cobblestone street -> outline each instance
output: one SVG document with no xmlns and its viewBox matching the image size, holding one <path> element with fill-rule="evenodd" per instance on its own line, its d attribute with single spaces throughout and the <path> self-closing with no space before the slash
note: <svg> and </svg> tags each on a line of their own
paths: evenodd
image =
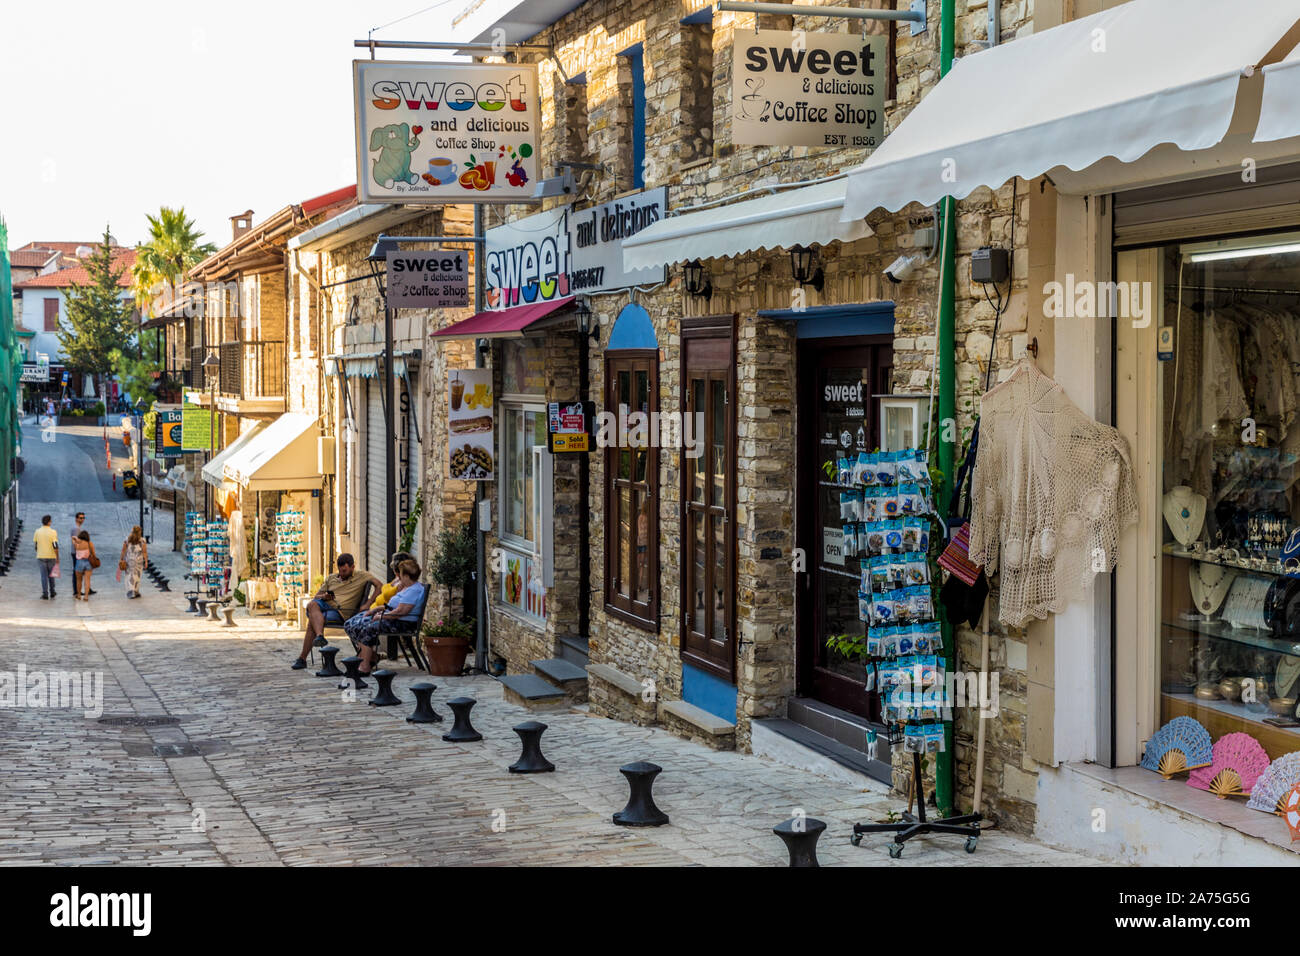
<svg viewBox="0 0 1300 956">
<path fill-rule="evenodd" d="M 716 752 L 669 734 L 572 711 L 544 714 L 543 752 L 558 766 L 553 774 L 519 776 L 505 771 L 518 755 L 518 739 L 510 728 L 531 715 L 504 700 L 500 684 L 489 678 L 436 679 L 435 707 L 449 718 L 445 700 L 463 693 L 479 700 L 472 717 L 485 740 L 461 746 L 440 740 L 449 725 L 408 725 L 413 697 L 406 687 L 423 676 L 398 661 L 395 688 L 404 705 L 380 709 L 366 705 L 369 690 L 349 701 L 332 680 L 289 669 L 300 636 L 296 630 L 240 615 L 233 630 L 183 612 L 180 556 L 164 549 L 171 515 L 158 511 L 153 560 L 173 581 L 171 594 L 146 584 L 142 600 L 127 600 L 113 577 L 119 539 L 137 519 L 134 501 L 84 505 L 105 559 L 90 603 L 73 603 L 67 578 L 53 602 L 41 601 L 28 539 L 46 511 L 59 529 L 72 520 L 68 503 L 25 503 L 23 542 L 15 568 L 0 583 L 6 615 L 0 670 L 102 672 L 103 718 L 87 718 L 80 707 L 0 709 L 0 780 L 6 812 L 0 822 L 0 863 L 243 864 L 636 865 L 784 865 L 786 851 L 769 829 L 799 808 L 829 824 L 817 850 L 822 864 L 881 866 L 1091 863 L 995 830 L 985 833 L 975 854 L 966 854 L 959 839 L 924 838 L 910 842 L 901 861 L 888 859 L 885 837 L 867 838 L 859 849 L 847 842 L 851 824 L 903 809 L 900 801 L 739 753 Z M 654 830 L 626 830 L 610 822 L 628 796 L 619 765 L 648 759 L 664 767 L 654 794 L 672 824 Z M 119 717 L 174 717 L 176 723 L 147 727 L 122 725 Z"/>
</svg>

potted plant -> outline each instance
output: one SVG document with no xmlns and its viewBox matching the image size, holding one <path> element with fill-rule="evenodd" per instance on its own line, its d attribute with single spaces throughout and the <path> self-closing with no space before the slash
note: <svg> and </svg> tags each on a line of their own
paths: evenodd
<svg viewBox="0 0 1300 956">
<path fill-rule="evenodd" d="M 439 534 L 437 550 L 429 564 L 429 573 L 432 580 L 448 590 L 448 608 L 455 608 L 457 595 L 461 597 L 461 611 L 466 614 L 471 607 L 473 595 L 471 584 L 477 563 L 477 551 L 475 539 L 467 523 L 451 529 L 445 529 Z"/>
<path fill-rule="evenodd" d="M 422 637 L 431 675 L 448 676 L 459 676 L 463 671 L 466 657 L 471 648 L 471 640 L 474 634 L 474 620 L 442 619 L 435 623 L 425 623 L 422 628 Z"/>
</svg>

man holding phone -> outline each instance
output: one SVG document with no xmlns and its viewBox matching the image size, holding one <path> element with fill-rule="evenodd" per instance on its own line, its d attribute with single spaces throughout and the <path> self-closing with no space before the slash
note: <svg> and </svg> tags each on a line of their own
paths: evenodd
<svg viewBox="0 0 1300 956">
<path fill-rule="evenodd" d="M 325 580 L 321 589 L 307 606 L 308 622 L 300 655 L 290 667 L 295 670 L 304 668 L 313 643 L 324 645 L 323 631 L 326 625 L 341 626 L 370 601 L 372 589 L 377 590 L 382 584 L 368 572 L 356 570 L 353 555 L 343 552 L 337 559 L 337 573 L 331 575 Z"/>
</svg>

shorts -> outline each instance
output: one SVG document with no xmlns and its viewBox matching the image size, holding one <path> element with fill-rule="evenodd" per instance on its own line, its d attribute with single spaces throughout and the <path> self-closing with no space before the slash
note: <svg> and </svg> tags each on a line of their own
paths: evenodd
<svg viewBox="0 0 1300 956">
<path fill-rule="evenodd" d="M 324 619 L 324 623 L 328 625 L 340 626 L 344 625 L 345 621 L 340 612 L 322 599 L 316 599 L 310 602 L 322 612 Z"/>
<path fill-rule="evenodd" d="M 89 559 L 79 559 L 74 559 L 74 572 L 82 572 L 91 571 L 92 567 Z"/>
</svg>

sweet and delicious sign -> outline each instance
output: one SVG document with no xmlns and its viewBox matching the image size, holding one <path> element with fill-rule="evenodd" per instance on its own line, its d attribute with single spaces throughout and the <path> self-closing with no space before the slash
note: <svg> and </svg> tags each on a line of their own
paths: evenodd
<svg viewBox="0 0 1300 956">
<path fill-rule="evenodd" d="M 758 31 L 753 34 L 737 32 L 733 50 L 732 137 L 735 144 L 768 145 L 877 147 L 883 138 L 884 103 L 888 42 L 884 36 L 808 33 L 804 31 Z"/>
<path fill-rule="evenodd" d="M 358 60 L 353 63 L 359 202 L 439 203 L 531 202 L 539 167 L 537 153 L 541 133 L 536 65 L 409 62 Z"/>
<path fill-rule="evenodd" d="M 664 218 L 667 213 L 667 188 L 661 187 L 578 211 L 565 206 L 486 230 L 486 274 L 488 308 L 501 309 L 569 296 L 578 293 L 593 293 L 664 281 L 663 266 L 629 270 L 623 268 L 622 241 Z"/>
<path fill-rule="evenodd" d="M 450 308 L 467 306 L 469 300 L 468 281 L 468 253 L 460 249 L 424 252 L 390 251 L 386 254 L 387 282 L 387 307 L 392 308 Z"/>
</svg>

